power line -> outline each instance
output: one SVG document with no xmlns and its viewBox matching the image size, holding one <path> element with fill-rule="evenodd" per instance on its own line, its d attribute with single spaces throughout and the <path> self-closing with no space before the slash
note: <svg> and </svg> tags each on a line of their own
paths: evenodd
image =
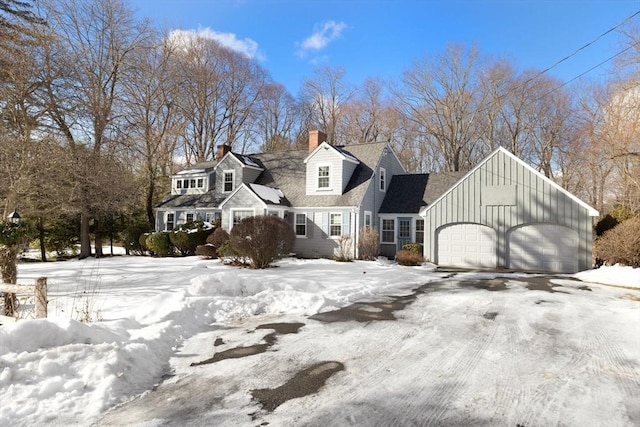
<svg viewBox="0 0 640 427">
<path fill-rule="evenodd" d="M 640 14 L 640 9 L 634 13 L 626 18 L 621 22 L 601 34 L 593 40 L 589 42 L 583 46 L 577 49 L 569 55 L 561 59 L 549 67 L 541 71 L 523 83 L 523 86 L 535 79 L 551 70 L 556 67 L 560 64 L 571 58 L 583 50 L 592 45 L 601 39 L 608 34 L 614 31 L 620 27 L 625 24 L 636 16 Z M 623 51 L 617 54 L 603 62 L 592 68 L 586 72 L 577 77 L 570 80 L 572 81 L 591 71 L 601 65 L 605 63 L 627 50 L 628 48 Z"/>
</svg>

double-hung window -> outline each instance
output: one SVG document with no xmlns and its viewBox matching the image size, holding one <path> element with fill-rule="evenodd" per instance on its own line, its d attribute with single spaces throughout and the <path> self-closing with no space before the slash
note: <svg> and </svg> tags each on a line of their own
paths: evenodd
<svg viewBox="0 0 640 427">
<path fill-rule="evenodd" d="M 247 218 L 252 217 L 254 214 L 253 210 L 235 210 L 233 211 L 232 212 L 232 222 L 233 226 L 237 225 L 238 224 L 243 220 Z"/>
<path fill-rule="evenodd" d="M 319 166 L 318 169 L 318 189 L 329 189 L 330 187 L 330 166 L 326 165 L 328 166 Z"/>
<path fill-rule="evenodd" d="M 306 237 L 307 233 L 306 231 L 307 227 L 306 223 L 307 223 L 306 213 L 296 213 L 295 216 L 295 230 L 296 236 L 301 237 Z"/>
<path fill-rule="evenodd" d="M 203 188 L 204 186 L 204 179 L 202 178 L 198 178 L 197 181 L 197 188 Z"/>
<path fill-rule="evenodd" d="M 173 230 L 173 229 L 175 225 L 175 214 L 173 213 L 167 213 L 166 220 L 166 230 Z"/>
<path fill-rule="evenodd" d="M 395 219 L 382 219 L 382 234 L 381 238 L 383 243 L 394 243 L 395 225 Z"/>
<path fill-rule="evenodd" d="M 223 191 L 225 192 L 229 192 L 233 191 L 234 185 L 234 171 L 230 170 L 232 171 L 224 171 L 223 174 Z"/>
<path fill-rule="evenodd" d="M 342 234 L 342 213 L 330 213 L 330 233 L 329 233 L 331 237 L 340 237 Z"/>
<path fill-rule="evenodd" d="M 422 219 L 417 219 L 416 221 L 415 232 L 416 236 L 415 237 L 416 243 L 424 244 L 424 220 Z"/>
<path fill-rule="evenodd" d="M 379 190 L 383 192 L 387 191 L 386 190 L 386 171 L 384 168 L 380 168 L 379 175 Z"/>
<path fill-rule="evenodd" d="M 180 179 L 176 181 L 176 187 L 177 189 L 181 189 L 182 187 L 182 180 Z"/>
<path fill-rule="evenodd" d="M 194 214 L 192 213 L 187 213 L 186 216 L 186 221 L 189 222 L 193 222 L 194 220 Z"/>
</svg>

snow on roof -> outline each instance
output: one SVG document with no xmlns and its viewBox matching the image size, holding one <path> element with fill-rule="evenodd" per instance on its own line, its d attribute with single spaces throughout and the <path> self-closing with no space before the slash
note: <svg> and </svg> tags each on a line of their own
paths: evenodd
<svg viewBox="0 0 640 427">
<path fill-rule="evenodd" d="M 280 204 L 283 197 L 284 199 L 284 194 L 278 189 L 251 183 L 253 184 L 249 184 L 251 190 L 255 192 L 260 198 L 266 201 L 276 204 Z"/>
<path fill-rule="evenodd" d="M 203 173 L 206 171 L 203 169 L 186 169 L 176 173 L 176 175 L 181 175 L 199 173 Z"/>
<path fill-rule="evenodd" d="M 259 167 L 262 167 L 251 158 L 247 156 L 241 155 L 238 156 L 241 157 L 244 163 L 250 166 L 261 168 Z"/>
</svg>

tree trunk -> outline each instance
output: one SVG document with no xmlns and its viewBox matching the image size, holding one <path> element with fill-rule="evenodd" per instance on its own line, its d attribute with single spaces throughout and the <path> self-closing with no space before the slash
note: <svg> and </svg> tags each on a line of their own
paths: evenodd
<svg viewBox="0 0 640 427">
<path fill-rule="evenodd" d="M 152 230 L 155 229 L 155 218 L 154 214 L 153 205 L 155 189 L 155 184 L 153 176 L 150 175 L 146 197 L 146 211 L 149 224 Z"/>
<path fill-rule="evenodd" d="M 102 248 L 103 244 L 103 239 L 101 227 L 101 222 L 99 219 L 95 219 L 95 256 L 96 258 L 100 258 L 104 257 Z"/>
<path fill-rule="evenodd" d="M 44 221 L 43 217 L 39 217 L 38 220 L 38 225 L 39 243 L 41 255 L 41 259 L 42 263 L 47 261 L 46 257 L 45 238 Z"/>
<path fill-rule="evenodd" d="M 8 247 L 10 248 L 4 249 L 0 252 L 1 272 L 3 282 L 7 284 L 17 284 L 17 269 L 16 262 L 18 250 L 16 247 Z M 16 316 L 18 304 L 18 301 L 15 293 L 4 293 L 4 315 L 10 317 Z"/>
<path fill-rule="evenodd" d="M 81 249 L 79 259 L 83 259 L 87 258 L 91 256 L 91 243 L 89 229 L 89 217 L 88 213 L 84 212 L 81 215 L 81 226 L 80 233 L 81 245 Z"/>
</svg>

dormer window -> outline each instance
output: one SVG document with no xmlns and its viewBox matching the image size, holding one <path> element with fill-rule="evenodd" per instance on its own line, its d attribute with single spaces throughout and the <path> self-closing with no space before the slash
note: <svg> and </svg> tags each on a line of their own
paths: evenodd
<svg viewBox="0 0 640 427">
<path fill-rule="evenodd" d="M 234 187 L 234 172 L 233 170 L 223 171 L 223 191 L 225 192 L 229 192 L 233 191 Z"/>
<path fill-rule="evenodd" d="M 182 187 L 182 179 L 181 181 L 180 179 L 176 181 L 176 187 L 177 189 L 181 189 Z"/>
<path fill-rule="evenodd" d="M 318 189 L 330 189 L 330 166 L 326 165 L 324 166 L 319 166 L 318 169 L 318 180 L 317 184 Z"/>
<path fill-rule="evenodd" d="M 386 190 L 386 171 L 384 168 L 380 168 L 379 175 L 379 190 L 383 192 L 387 191 Z"/>
</svg>

